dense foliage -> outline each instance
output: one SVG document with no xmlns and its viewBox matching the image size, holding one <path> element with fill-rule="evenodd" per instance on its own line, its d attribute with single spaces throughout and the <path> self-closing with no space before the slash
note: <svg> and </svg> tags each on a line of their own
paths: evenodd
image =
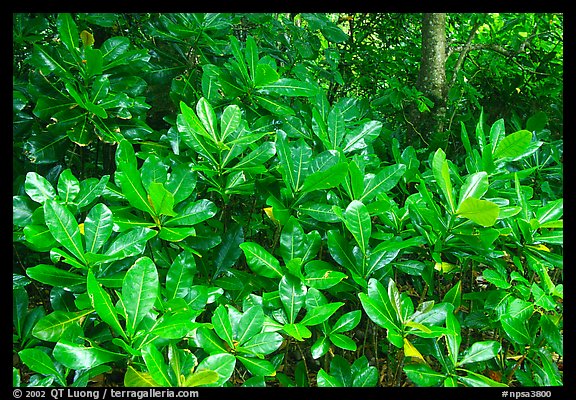
<svg viewBox="0 0 576 400">
<path fill-rule="evenodd" d="M 13 14 L 13 384 L 22 386 L 189 386 L 563 386 L 563 229 L 562 14 L 448 14 L 446 20 L 446 110 L 438 132 L 421 132 L 415 122 L 433 113 L 436 104 L 418 85 L 422 14 L 17 14 Z"/>
</svg>

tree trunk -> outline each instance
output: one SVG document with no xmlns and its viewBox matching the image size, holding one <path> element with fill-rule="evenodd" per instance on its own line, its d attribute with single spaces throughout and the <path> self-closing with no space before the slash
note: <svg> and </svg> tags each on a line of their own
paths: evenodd
<svg viewBox="0 0 576 400">
<path fill-rule="evenodd" d="M 431 139 L 435 139 L 442 135 L 446 110 L 447 84 L 445 67 L 446 57 L 446 13 L 425 13 L 423 17 L 422 26 L 422 49 L 420 69 L 417 84 L 417 88 L 427 97 L 435 103 L 431 113 L 421 114 L 417 125 L 420 133 L 426 140 Z"/>
</svg>

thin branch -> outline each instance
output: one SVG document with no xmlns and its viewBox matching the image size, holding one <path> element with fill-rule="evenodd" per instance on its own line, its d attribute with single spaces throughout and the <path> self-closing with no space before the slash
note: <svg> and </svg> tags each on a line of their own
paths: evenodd
<svg viewBox="0 0 576 400">
<path fill-rule="evenodd" d="M 473 38 L 475 37 L 479 27 L 481 26 L 479 21 L 475 23 L 466 43 L 460 53 L 459 57 L 455 66 L 451 80 L 448 86 L 448 92 L 453 85 L 456 80 L 457 74 L 459 71 L 464 60 L 470 49 Z"/>
</svg>

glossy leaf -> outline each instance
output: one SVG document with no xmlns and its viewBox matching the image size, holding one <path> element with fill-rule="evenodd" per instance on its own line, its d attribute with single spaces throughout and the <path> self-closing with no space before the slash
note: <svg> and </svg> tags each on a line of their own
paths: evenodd
<svg viewBox="0 0 576 400">
<path fill-rule="evenodd" d="M 305 178 L 301 190 L 303 192 L 309 192 L 336 187 L 342 183 L 346 177 L 348 167 L 346 163 L 339 163 L 325 170 L 322 170 L 312 173 Z"/>
<path fill-rule="evenodd" d="M 124 387 L 158 387 L 159 385 L 152 377 L 149 372 L 142 372 L 138 371 L 133 367 L 129 365 L 127 369 L 126 373 L 124 377 Z"/>
<path fill-rule="evenodd" d="M 307 326 L 317 325 L 325 321 L 333 315 L 344 303 L 342 302 L 335 302 L 323 305 L 322 305 L 309 309 L 304 317 L 300 323 Z"/>
<path fill-rule="evenodd" d="M 299 279 L 290 274 L 286 274 L 281 278 L 279 286 L 279 292 L 280 298 L 288 317 L 288 322 L 292 324 L 295 320 L 306 299 L 307 288 L 303 285 Z"/>
<path fill-rule="evenodd" d="M 458 215 L 467 218 L 480 225 L 486 227 L 492 226 L 498 218 L 500 209 L 498 205 L 488 200 L 480 200 L 473 197 L 469 197 L 461 203 L 456 213 Z"/>
<path fill-rule="evenodd" d="M 363 183 L 365 186 L 361 196 L 358 199 L 366 204 L 375 198 L 378 194 L 390 191 L 400 180 L 406 171 L 406 166 L 403 164 L 397 164 L 385 167 L 379 172 L 376 175 L 372 176 Z"/>
<path fill-rule="evenodd" d="M 463 365 L 469 363 L 489 360 L 490 359 L 496 357 L 501 347 L 500 343 L 495 341 L 482 341 L 480 342 L 476 342 L 466 349 L 458 363 L 458 365 Z"/>
<path fill-rule="evenodd" d="M 157 232 L 158 231 L 138 226 L 117 236 L 116 238 L 108 248 L 105 253 L 107 255 L 113 256 L 118 259 L 124 258 L 142 253 L 147 241 L 156 236 Z"/>
<path fill-rule="evenodd" d="M 429 366 L 425 364 L 408 364 L 410 365 L 405 365 L 403 369 L 409 379 L 414 382 L 418 386 L 425 386 L 423 387 L 437 386 L 445 379 L 444 375 L 433 370 Z"/>
<path fill-rule="evenodd" d="M 236 357 L 253 376 L 274 376 L 276 373 L 276 368 L 271 362 L 267 360 L 254 357 L 246 357 L 239 355 Z"/>
<path fill-rule="evenodd" d="M 257 305 L 254 305 L 246 310 L 238 322 L 233 328 L 235 332 L 234 337 L 241 345 L 259 333 L 264 325 L 265 318 L 263 308 Z"/>
<path fill-rule="evenodd" d="M 488 177 L 486 171 L 482 171 L 469 175 L 460 190 L 459 207 L 463 201 L 470 197 L 473 197 L 477 199 L 481 198 L 488 190 L 489 186 Z"/>
<path fill-rule="evenodd" d="M 85 283 L 86 282 L 86 278 L 78 274 L 61 269 L 51 265 L 44 264 L 40 264 L 34 267 L 27 268 L 26 273 L 30 278 L 47 285 L 68 288 Z"/>
<path fill-rule="evenodd" d="M 142 348 L 142 356 L 149 372 L 154 381 L 158 383 L 161 386 L 167 387 L 174 386 L 168 374 L 168 369 L 163 357 L 159 350 L 155 346 L 154 344 L 150 343 Z"/>
<path fill-rule="evenodd" d="M 84 224 L 84 234 L 87 252 L 95 253 L 98 252 L 107 241 L 112 232 L 113 226 L 112 211 L 105 205 L 100 203 L 96 205 L 91 209 L 86 218 Z"/>
<path fill-rule="evenodd" d="M 205 370 L 209 370 L 217 372 L 220 378 L 214 383 L 206 386 L 222 386 L 225 382 L 229 380 L 234 370 L 236 363 L 236 358 L 230 354 L 225 353 L 223 354 L 217 354 L 211 355 L 202 360 L 199 364 L 196 370 L 198 372 Z"/>
<path fill-rule="evenodd" d="M 290 78 L 280 78 L 279 80 L 260 86 L 259 91 L 267 92 L 283 96 L 293 97 L 300 96 L 310 97 L 315 95 L 319 92 L 316 86 L 309 83 Z"/>
<path fill-rule="evenodd" d="M 346 136 L 344 140 L 345 144 L 343 151 L 346 152 L 350 152 L 361 149 L 366 148 L 368 144 L 374 140 L 379 134 L 382 128 L 382 122 L 373 120 L 365 123 L 361 125 L 352 132 Z"/>
<path fill-rule="evenodd" d="M 74 369 L 84 369 L 93 368 L 99 365 L 120 360 L 126 357 L 125 355 L 109 351 L 99 347 L 95 346 L 86 347 L 80 344 L 61 340 L 56 345 L 54 348 L 53 353 L 54 358 L 66 367 Z"/>
<path fill-rule="evenodd" d="M 36 348 L 27 348 L 29 349 L 24 349 L 18 352 L 18 355 L 23 362 L 32 370 L 41 374 L 55 377 L 61 385 L 66 385 L 64 378 L 62 376 L 58 371 L 49 355 L 42 351 Z"/>
<path fill-rule="evenodd" d="M 506 136 L 499 142 L 493 154 L 496 159 L 501 158 L 513 158 L 521 156 L 527 149 L 530 144 L 532 140 L 532 132 L 525 130 L 521 130 Z"/>
<path fill-rule="evenodd" d="M 159 288 L 158 273 L 152 260 L 147 257 L 142 257 L 135 262 L 126 273 L 122 287 L 122 298 L 126 311 L 127 317 L 126 330 L 129 335 L 133 335 L 136 331 L 137 326 L 152 308 L 158 294 Z"/>
<path fill-rule="evenodd" d="M 357 200 L 353 200 L 346 209 L 344 213 L 344 221 L 346 226 L 355 238 L 358 245 L 365 255 L 369 246 L 369 240 L 371 236 L 372 228 L 371 219 L 366 207 L 363 203 Z"/>
<path fill-rule="evenodd" d="M 196 265 L 194 257 L 189 251 L 182 251 L 174 260 L 167 272 L 165 286 L 168 299 L 181 298 L 185 298 L 188 294 L 192 285 L 196 271 Z"/>
<path fill-rule="evenodd" d="M 54 200 L 57 196 L 56 192 L 54 188 L 44 177 L 40 175 L 35 172 L 27 172 L 24 187 L 26 192 L 30 198 L 36 202 L 43 204 L 46 200 L 50 199 Z"/>
<path fill-rule="evenodd" d="M 195 372 L 187 377 L 184 382 L 182 386 L 187 387 L 193 387 L 204 386 L 218 382 L 219 377 L 218 373 L 214 371 L 206 370 Z"/>
<path fill-rule="evenodd" d="M 165 226 L 194 225 L 213 217 L 217 213 L 218 209 L 214 203 L 206 199 L 202 199 L 197 201 L 189 203 L 174 216 L 165 222 Z"/>
<path fill-rule="evenodd" d="M 39 339 L 52 342 L 57 342 L 61 338 L 65 331 L 73 325 L 81 322 L 88 314 L 92 313 L 93 310 L 85 310 L 76 312 L 55 311 L 40 319 L 33 327 L 32 334 Z"/>
<path fill-rule="evenodd" d="M 92 305 L 101 319 L 111 327 L 113 331 L 122 336 L 126 341 L 128 339 L 124 330 L 118 319 L 117 312 L 108 293 L 102 288 L 91 270 L 89 269 L 87 279 L 87 291 L 92 303 Z"/>
<path fill-rule="evenodd" d="M 433 174 L 437 184 L 441 190 L 445 197 L 448 202 L 451 211 L 454 212 L 455 207 L 452 189 L 452 185 L 450 175 L 450 171 L 448 163 L 446 156 L 443 150 L 439 148 L 435 153 L 432 163 L 432 168 Z"/>
<path fill-rule="evenodd" d="M 85 263 L 84 252 L 84 248 L 78 224 L 73 214 L 66 208 L 55 201 L 47 199 L 44 204 L 44 212 L 46 223 L 53 237 L 79 260 Z"/>
<path fill-rule="evenodd" d="M 56 22 L 60 39 L 69 51 L 74 55 L 77 51 L 78 44 L 79 38 L 79 33 L 76 25 L 70 13 L 60 13 L 58 15 L 57 22 Z"/>
<path fill-rule="evenodd" d="M 211 320 L 215 331 L 221 339 L 225 340 L 228 345 L 232 348 L 234 348 L 234 342 L 231 322 L 230 321 L 227 310 L 224 306 L 220 305 L 216 309 L 213 314 Z"/>
<path fill-rule="evenodd" d="M 245 242 L 239 245 L 245 255 L 247 263 L 251 270 L 255 273 L 262 276 L 272 278 L 281 278 L 283 275 L 279 261 L 261 246 L 259 244 L 252 242 Z"/>
<path fill-rule="evenodd" d="M 281 335 L 276 332 L 263 332 L 255 334 L 251 337 L 238 348 L 239 351 L 246 352 L 252 354 L 259 355 L 257 354 L 265 355 L 269 354 L 277 350 L 282 344 L 284 339 Z"/>
<path fill-rule="evenodd" d="M 342 315 L 335 323 L 332 328 L 331 333 L 340 333 L 352 330 L 359 324 L 362 315 L 361 310 L 355 310 Z"/>
<path fill-rule="evenodd" d="M 58 179 L 57 187 L 58 191 L 58 196 L 65 204 L 72 203 L 78 194 L 80 190 L 80 185 L 78 180 L 72 173 L 70 169 L 65 169 L 60 175 Z"/>
</svg>

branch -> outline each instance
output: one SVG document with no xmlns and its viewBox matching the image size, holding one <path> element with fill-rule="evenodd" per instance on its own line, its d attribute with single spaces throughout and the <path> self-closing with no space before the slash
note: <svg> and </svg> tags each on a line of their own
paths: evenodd
<svg viewBox="0 0 576 400">
<path fill-rule="evenodd" d="M 479 21 L 474 25 L 466 43 L 460 53 L 459 57 L 455 66 L 451 80 L 448 86 L 448 91 L 451 89 L 456 79 L 458 73 L 465 58 L 471 47 L 471 43 L 476 34 L 478 29 L 481 26 Z M 448 54 L 446 58 L 448 58 Z"/>
</svg>

